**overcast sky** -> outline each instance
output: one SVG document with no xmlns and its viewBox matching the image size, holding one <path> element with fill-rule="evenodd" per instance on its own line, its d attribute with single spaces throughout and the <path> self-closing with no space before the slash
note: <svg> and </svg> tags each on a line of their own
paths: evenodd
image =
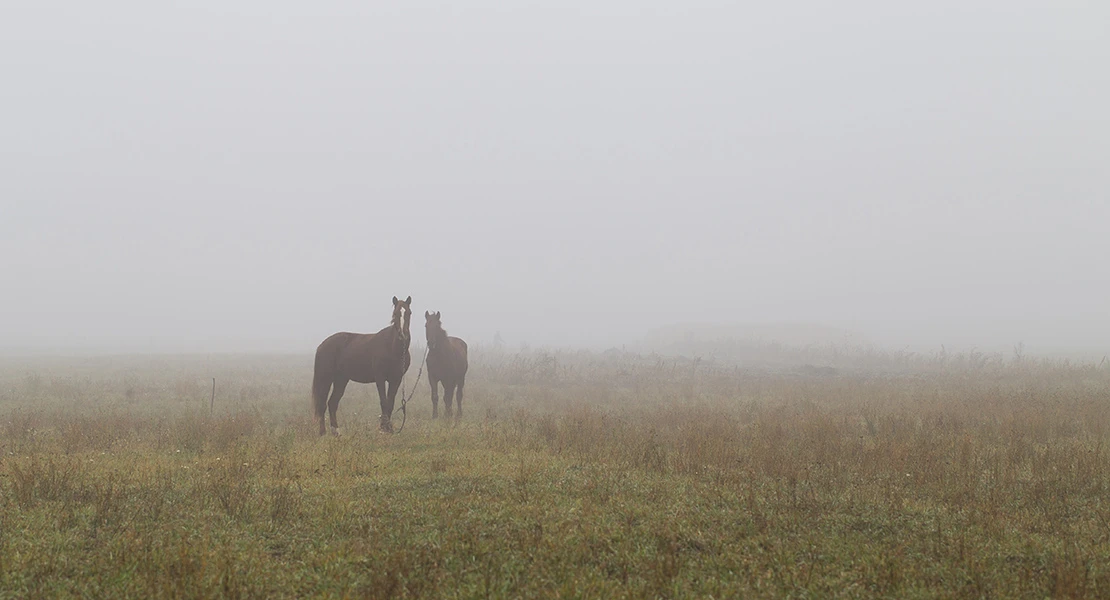
<svg viewBox="0 0 1110 600">
<path fill-rule="evenodd" d="M 388 323 L 392 296 L 412 296 L 421 338 L 424 310 L 441 310 L 448 331 L 481 343 L 500 331 L 509 343 L 611 345 L 640 338 L 653 326 L 685 322 L 808 322 L 852 329 L 891 347 L 977 346 L 1110 349 L 1110 2 L 739 2 L 598 0 L 559 2 L 198 0 L 188 3 L 7 1 L 0 18 L 0 347 L 211 351 L 268 350 L 309 352 L 334 330 L 375 331 Z"/>
</svg>

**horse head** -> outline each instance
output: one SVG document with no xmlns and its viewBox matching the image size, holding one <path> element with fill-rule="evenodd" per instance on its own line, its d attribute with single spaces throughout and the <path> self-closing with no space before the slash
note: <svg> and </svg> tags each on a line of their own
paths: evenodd
<svg viewBox="0 0 1110 600">
<path fill-rule="evenodd" d="M 402 302 L 394 295 L 393 300 L 394 307 L 391 324 L 400 340 L 407 346 L 410 339 L 411 295 Z"/>
<path fill-rule="evenodd" d="M 425 315 L 426 319 L 426 338 L 429 351 L 433 350 L 446 340 L 447 334 L 442 325 L 440 312 L 430 313 L 426 311 Z"/>
</svg>

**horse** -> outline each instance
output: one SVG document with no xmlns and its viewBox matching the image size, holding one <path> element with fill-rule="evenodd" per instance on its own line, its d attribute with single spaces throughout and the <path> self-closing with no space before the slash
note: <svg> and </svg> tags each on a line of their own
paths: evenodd
<svg viewBox="0 0 1110 600">
<path fill-rule="evenodd" d="M 426 335 L 428 352 L 426 361 L 433 406 L 433 419 L 438 417 L 439 391 L 438 386 L 441 381 L 444 389 L 445 412 L 447 417 L 452 417 L 452 396 L 457 393 L 457 407 L 456 420 L 462 417 L 462 404 L 466 373 L 468 369 L 468 346 L 461 338 L 449 337 L 442 327 L 441 316 L 439 312 L 432 314 L 426 311 Z"/>
<path fill-rule="evenodd" d="M 343 332 L 335 333 L 324 340 L 316 349 L 312 390 L 313 402 L 320 435 L 325 435 L 325 411 L 330 412 L 330 423 L 333 435 L 339 435 L 336 412 L 347 385 L 352 380 L 359 383 L 376 383 L 380 401 L 381 412 L 379 426 L 380 432 L 393 433 L 391 419 L 396 395 L 401 386 L 402 378 L 411 364 L 409 323 L 411 315 L 411 295 L 404 302 L 393 296 L 393 311 L 391 324 L 376 333 L 362 334 Z"/>
</svg>

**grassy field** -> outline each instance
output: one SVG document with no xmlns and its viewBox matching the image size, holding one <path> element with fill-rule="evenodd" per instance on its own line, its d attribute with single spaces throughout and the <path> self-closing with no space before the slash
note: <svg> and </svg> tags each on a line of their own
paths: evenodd
<svg viewBox="0 0 1110 600">
<path fill-rule="evenodd" d="M 309 413 L 310 357 L 151 357 L 0 360 L 0 598 L 81 597 L 587 598 L 1110 597 L 1110 368 L 1023 362 L 939 366 L 883 376 L 842 371 L 758 372 L 616 355 L 482 352 L 474 351 L 462 422 L 433 421 L 426 383 L 421 381 L 404 432 L 392 436 L 376 433 L 377 397 L 371 386 L 350 386 L 339 412 L 342 437 L 318 438 Z M 215 412 L 209 415 L 211 377 L 217 380 Z"/>
</svg>

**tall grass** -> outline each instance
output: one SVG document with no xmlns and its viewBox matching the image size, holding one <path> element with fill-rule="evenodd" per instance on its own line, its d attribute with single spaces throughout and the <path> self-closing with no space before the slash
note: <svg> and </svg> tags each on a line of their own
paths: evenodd
<svg viewBox="0 0 1110 600">
<path fill-rule="evenodd" d="M 152 358 L 13 361 L 0 366 L 0 597 L 136 596 L 159 597 L 1106 597 L 1110 590 L 1110 368 L 1048 361 L 951 359 L 882 374 L 860 369 L 756 369 L 648 355 L 544 351 L 509 353 L 476 347 L 468 386 L 468 416 L 459 426 L 432 420 L 427 386 L 420 382 L 405 432 L 394 436 L 376 434 L 377 396 L 370 386 L 350 387 L 339 412 L 343 437 L 317 438 L 308 407 L 311 357 Z M 210 381 L 217 377 L 216 410 L 209 415 Z"/>
</svg>

